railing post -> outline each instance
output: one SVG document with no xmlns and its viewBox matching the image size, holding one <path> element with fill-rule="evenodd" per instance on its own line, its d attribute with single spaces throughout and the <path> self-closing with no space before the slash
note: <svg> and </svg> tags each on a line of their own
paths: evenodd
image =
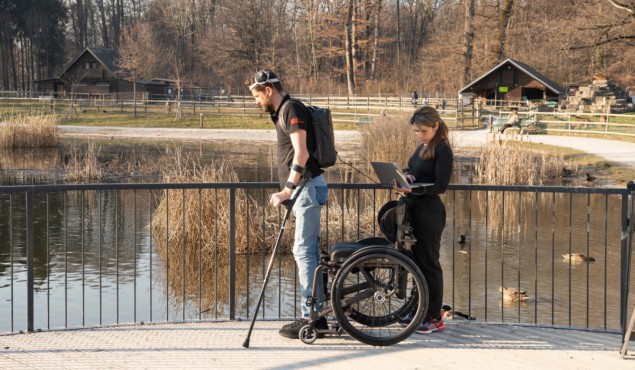
<svg viewBox="0 0 635 370">
<path fill-rule="evenodd" d="M 627 329 L 627 322 L 628 300 L 630 276 L 630 264 L 632 256 L 632 244 L 633 224 L 635 201 L 635 182 L 629 181 L 627 185 L 629 192 L 622 197 L 622 220 L 621 257 L 621 277 L 620 306 L 620 326 L 622 333 L 622 343 L 626 340 L 631 340 L 625 337 Z M 629 205 L 629 197 L 630 199 L 630 208 Z"/>
<path fill-rule="evenodd" d="M 34 332 L 34 265 L 33 267 L 34 259 L 33 257 L 34 253 L 34 244 L 33 240 L 34 236 L 34 222 L 33 199 L 33 190 L 26 191 L 26 236 L 27 258 L 27 332 Z"/>
<path fill-rule="evenodd" d="M 230 214 L 230 223 L 229 257 L 229 317 L 230 321 L 235 319 L 235 291 L 236 269 L 236 262 L 235 264 L 236 256 L 235 250 L 236 230 L 236 222 L 235 224 L 236 213 L 235 209 L 236 203 L 236 190 L 233 186 L 230 190 L 230 208 L 229 206 Z"/>
</svg>

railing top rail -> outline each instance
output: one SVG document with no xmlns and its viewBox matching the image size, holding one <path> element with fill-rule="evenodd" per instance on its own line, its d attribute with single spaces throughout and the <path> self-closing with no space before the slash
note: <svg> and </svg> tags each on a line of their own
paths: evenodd
<svg viewBox="0 0 635 370">
<path fill-rule="evenodd" d="M 0 186 L 0 193 L 39 192 L 64 191 L 116 190 L 167 190 L 190 189 L 266 189 L 277 188 L 278 182 L 233 182 L 231 183 L 140 183 L 62 184 L 28 185 L 20 185 Z M 627 195 L 629 191 L 628 187 L 620 188 L 601 188 L 579 187 L 547 186 L 521 185 L 461 184 L 450 184 L 448 190 L 496 191 L 515 192 L 558 193 L 607 194 Z M 361 190 L 382 189 L 389 190 L 390 186 L 373 183 L 329 183 L 329 189 L 348 189 Z"/>
</svg>

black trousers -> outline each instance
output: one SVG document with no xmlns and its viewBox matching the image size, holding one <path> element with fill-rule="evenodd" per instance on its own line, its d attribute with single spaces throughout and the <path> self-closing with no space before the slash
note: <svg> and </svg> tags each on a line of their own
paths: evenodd
<svg viewBox="0 0 635 370">
<path fill-rule="evenodd" d="M 438 196 L 424 196 L 415 197 L 408 197 L 408 216 L 415 236 L 417 241 L 413 248 L 413 253 L 415 262 L 422 272 L 426 280 L 429 291 L 429 304 L 427 313 L 425 319 L 441 319 L 441 310 L 443 302 L 443 271 L 440 262 L 440 253 L 441 239 L 446 221 L 446 212 L 445 205 Z"/>
</svg>

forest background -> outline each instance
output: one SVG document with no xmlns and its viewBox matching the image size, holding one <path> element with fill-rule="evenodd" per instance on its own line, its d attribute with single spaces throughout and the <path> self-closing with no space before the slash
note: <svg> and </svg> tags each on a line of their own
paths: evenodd
<svg viewBox="0 0 635 370">
<path fill-rule="evenodd" d="M 282 77 L 288 91 L 318 94 L 340 93 L 352 95 L 407 94 L 412 91 L 455 94 L 461 88 L 505 59 L 510 58 L 526 63 L 560 84 L 589 82 L 600 73 L 625 88 L 635 85 L 635 0 L 0 0 L 0 89 L 5 90 L 32 91 L 35 80 L 56 77 L 88 46 L 116 49 L 120 54 L 119 71 L 133 79 L 172 78 L 234 92 L 262 68 L 272 68 Z"/>
</svg>

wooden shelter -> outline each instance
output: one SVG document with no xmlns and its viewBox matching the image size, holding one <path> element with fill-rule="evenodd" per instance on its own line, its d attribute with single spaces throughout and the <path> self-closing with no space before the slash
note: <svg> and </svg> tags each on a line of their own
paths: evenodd
<svg viewBox="0 0 635 370">
<path fill-rule="evenodd" d="M 123 78 L 118 71 L 117 63 L 118 55 L 116 50 L 92 47 L 88 47 L 72 61 L 59 77 L 35 81 L 36 91 L 44 93 L 48 93 L 57 97 L 72 94 L 94 96 L 103 96 L 107 95 L 117 97 L 121 95 L 131 96 L 133 92 L 133 81 Z M 137 80 L 136 85 L 137 94 L 151 94 L 164 95 L 166 91 L 166 85 L 160 81 Z"/>
<path fill-rule="evenodd" d="M 558 102 L 565 93 L 565 90 L 560 86 L 524 63 L 510 59 L 507 59 L 460 90 L 458 95 L 463 95 L 467 93 L 474 93 L 477 99 L 500 101 L 535 101 L 539 100 L 544 101 L 553 101 Z"/>
</svg>

